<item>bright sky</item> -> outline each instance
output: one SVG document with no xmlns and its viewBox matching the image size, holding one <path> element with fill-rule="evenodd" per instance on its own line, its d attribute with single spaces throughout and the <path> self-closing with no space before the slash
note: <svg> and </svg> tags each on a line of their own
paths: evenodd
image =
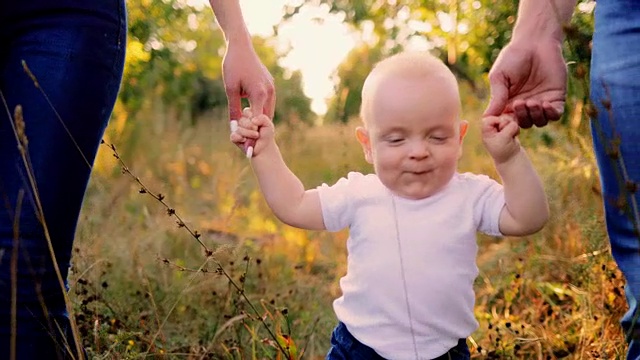
<svg viewBox="0 0 640 360">
<path fill-rule="evenodd" d="M 314 8 L 304 10 L 280 28 L 277 40 L 280 49 L 290 49 L 287 56 L 281 59 L 280 65 L 293 71 L 300 70 L 303 77 L 303 89 L 306 95 L 312 99 L 312 110 L 319 114 L 323 114 L 327 111 L 326 100 L 333 94 L 333 83 L 331 77 L 333 72 L 356 43 L 356 36 L 351 33 L 340 17 L 329 13 L 327 9 Z M 247 26 L 252 35 L 273 36 L 273 26 L 281 22 L 285 5 L 301 4 L 302 0 L 240 0 L 241 5 Z M 207 6 L 208 0 L 187 0 L 187 3 L 198 6 Z"/>
<path fill-rule="evenodd" d="M 331 76 L 337 67 L 356 43 L 358 38 L 342 20 L 340 16 L 328 13 L 328 6 L 324 8 L 305 8 L 285 25 L 281 26 L 277 40 L 279 47 L 290 49 L 287 56 L 281 59 L 281 65 L 288 69 L 301 71 L 303 78 L 303 89 L 306 95 L 312 99 L 312 110 L 321 115 L 325 113 L 327 109 L 326 101 L 333 95 L 333 83 Z M 252 35 L 273 36 L 273 26 L 279 23 L 282 19 L 285 4 L 292 5 L 301 4 L 304 0 L 240 0 L 246 23 Z M 413 38 L 407 46 L 417 49 L 424 50 L 430 46 L 423 38 Z M 185 0 L 189 3 L 207 6 L 208 0 Z M 590 11 L 586 7 L 596 3 L 592 1 L 587 3 L 581 3 L 581 10 Z M 439 18 L 442 25 L 446 28 L 447 18 Z"/>
<path fill-rule="evenodd" d="M 312 110 L 320 115 L 326 112 L 326 100 L 333 94 L 333 83 L 331 79 L 331 75 L 355 44 L 356 38 L 337 15 L 329 14 L 327 9 L 312 8 L 302 11 L 286 24 L 280 28 L 277 40 L 283 49 L 290 48 L 288 55 L 281 60 L 281 65 L 288 69 L 301 71 L 303 78 L 303 89 L 306 95 L 312 99 Z M 241 0 L 244 17 L 250 32 L 255 35 L 273 36 L 273 26 L 282 21 L 283 7 L 287 4 L 301 3 L 294 0 Z"/>
</svg>

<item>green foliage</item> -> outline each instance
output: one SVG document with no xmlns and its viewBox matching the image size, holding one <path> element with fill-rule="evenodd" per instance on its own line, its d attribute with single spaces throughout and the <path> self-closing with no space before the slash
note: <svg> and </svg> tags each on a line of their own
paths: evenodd
<svg viewBox="0 0 640 360">
<path fill-rule="evenodd" d="M 144 0 L 142 1 L 128 1 L 128 15 L 129 27 L 126 68 L 119 98 L 126 112 L 133 116 L 153 100 L 161 100 L 166 109 L 174 109 L 193 124 L 208 110 L 226 109 L 226 96 L 222 79 L 222 58 L 225 48 L 225 41 L 211 10 L 207 8 L 201 10 L 187 5 L 181 0 Z M 278 93 L 276 108 L 277 117 L 287 121 L 291 118 L 308 123 L 313 120 L 309 99 L 303 94 L 300 74 L 288 75 L 278 63 L 278 58 L 285 54 L 277 54 L 268 39 L 254 38 L 254 46 L 259 56 L 274 77 Z"/>
<path fill-rule="evenodd" d="M 509 42 L 516 17 L 518 3 L 510 0 L 451 0 L 447 1 L 425 0 L 406 0 L 388 1 L 366 0 L 307 0 L 298 6 L 287 8 L 287 17 L 295 16 L 303 6 L 328 6 L 332 12 L 343 14 L 346 22 L 358 31 L 373 34 L 373 41 L 365 43 L 353 50 L 337 70 L 336 91 L 327 116 L 328 121 L 344 121 L 357 114 L 360 100 L 358 94 L 367 72 L 376 61 L 410 46 L 417 39 L 424 40 L 432 53 L 442 59 L 462 82 L 479 97 L 486 97 L 488 90 L 486 76 L 501 49 Z M 592 14 L 588 11 L 576 11 L 571 24 L 565 28 L 567 35 L 566 49 L 567 60 L 576 65 L 569 68 L 584 79 L 588 69 L 590 54 L 589 44 L 593 28 Z M 583 103 L 587 93 L 583 83 L 575 84 L 575 76 L 569 86 L 568 106 L 575 106 L 578 101 Z M 565 118 L 563 124 L 570 122 Z M 586 4 L 590 1 L 579 1 Z"/>
<path fill-rule="evenodd" d="M 372 26 L 376 39 L 374 47 L 381 46 L 385 55 L 396 52 L 407 46 L 412 39 L 421 38 L 426 40 L 434 53 L 443 59 L 465 81 L 474 82 L 483 73 L 487 71 L 500 50 L 508 41 L 515 18 L 515 6 L 513 1 L 503 0 L 454 0 L 450 1 L 420 0 L 381 1 L 369 0 L 347 1 L 309 0 L 299 6 L 319 5 L 323 4 L 330 6 L 331 11 L 344 14 L 345 20 L 361 31 Z M 288 8 L 288 13 L 292 16 L 300 9 Z"/>
<path fill-rule="evenodd" d="M 337 69 L 337 77 L 340 79 L 335 86 L 335 96 L 331 99 L 326 116 L 327 121 L 338 121 L 343 123 L 347 123 L 351 117 L 358 115 L 361 102 L 361 93 L 364 80 L 373 67 L 375 63 L 382 59 L 382 49 L 379 47 L 360 46 L 352 51 Z"/>
</svg>

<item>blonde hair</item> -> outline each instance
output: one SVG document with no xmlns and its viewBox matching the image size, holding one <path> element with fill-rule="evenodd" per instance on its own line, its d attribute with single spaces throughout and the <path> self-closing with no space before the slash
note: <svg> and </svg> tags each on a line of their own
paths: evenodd
<svg viewBox="0 0 640 360">
<path fill-rule="evenodd" d="M 361 119 L 366 122 L 365 117 L 366 110 L 369 109 L 373 96 L 380 83 L 387 79 L 392 78 L 423 82 L 427 86 L 435 86 L 445 88 L 452 88 L 459 95 L 458 84 L 454 75 L 446 65 L 441 60 L 427 52 L 412 52 L 399 53 L 385 59 L 376 64 L 365 80 L 362 90 L 360 114 Z M 460 102 L 458 95 L 458 103 Z"/>
</svg>

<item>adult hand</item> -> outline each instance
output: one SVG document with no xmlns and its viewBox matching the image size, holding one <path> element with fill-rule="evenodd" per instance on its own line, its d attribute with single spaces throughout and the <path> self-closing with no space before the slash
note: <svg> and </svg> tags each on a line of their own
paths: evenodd
<svg viewBox="0 0 640 360">
<path fill-rule="evenodd" d="M 275 108 L 275 92 L 273 78 L 267 69 L 261 62 L 254 50 L 251 44 L 244 44 L 229 42 L 223 62 L 223 79 L 228 100 L 230 120 L 237 120 L 242 116 L 241 97 L 248 97 L 252 112 L 256 115 L 263 114 L 273 118 Z"/>
<path fill-rule="evenodd" d="M 514 113 L 520 127 L 529 128 L 534 125 L 540 127 L 545 126 L 548 122 L 560 119 L 563 112 L 566 95 L 567 70 L 562 53 L 561 42 L 552 40 L 536 43 L 531 39 L 518 42 L 511 42 L 501 51 L 489 74 L 489 78 L 491 90 L 491 98 L 484 115 L 498 116 L 504 113 Z"/>
<path fill-rule="evenodd" d="M 226 52 L 223 62 L 223 79 L 228 102 L 229 114 L 229 120 L 239 120 L 242 116 L 242 111 L 241 98 L 246 97 L 249 99 L 250 108 L 254 116 L 262 114 L 266 115 L 272 119 L 275 111 L 275 92 L 273 78 L 267 69 L 261 62 L 250 43 L 236 43 L 232 41 L 228 43 Z M 245 151 L 254 144 L 250 141 L 245 144 Z"/>
</svg>

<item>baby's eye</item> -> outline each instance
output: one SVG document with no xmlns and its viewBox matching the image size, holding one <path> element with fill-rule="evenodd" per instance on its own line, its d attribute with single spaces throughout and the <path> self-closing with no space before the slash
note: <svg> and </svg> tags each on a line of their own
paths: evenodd
<svg viewBox="0 0 640 360">
<path fill-rule="evenodd" d="M 385 140 L 390 144 L 395 145 L 402 143 L 404 140 L 403 138 L 399 137 L 392 137 Z"/>
<path fill-rule="evenodd" d="M 435 142 L 438 143 L 446 142 L 448 140 L 448 136 L 430 136 L 430 139 Z"/>
</svg>

